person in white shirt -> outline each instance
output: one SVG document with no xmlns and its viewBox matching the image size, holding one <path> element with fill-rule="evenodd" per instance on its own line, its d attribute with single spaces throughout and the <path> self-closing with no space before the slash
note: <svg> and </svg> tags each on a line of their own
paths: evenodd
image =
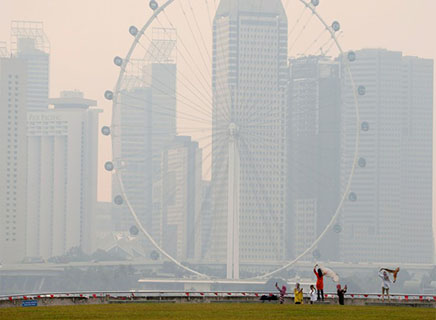
<svg viewBox="0 0 436 320">
<path fill-rule="evenodd" d="M 385 291 L 390 302 L 390 297 L 389 292 L 391 281 L 390 279 L 387 271 L 383 269 L 380 269 L 378 275 L 382 280 L 382 300 L 384 303 Z"/>
<path fill-rule="evenodd" d="M 317 293 L 314 285 L 311 285 L 310 288 L 310 304 L 312 304 L 317 301 Z"/>
</svg>

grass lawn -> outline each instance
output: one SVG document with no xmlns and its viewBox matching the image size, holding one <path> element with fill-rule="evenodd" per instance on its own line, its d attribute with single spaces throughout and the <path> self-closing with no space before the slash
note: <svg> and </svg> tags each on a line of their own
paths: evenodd
<svg viewBox="0 0 436 320">
<path fill-rule="evenodd" d="M 245 304 L 231 304 L 126 304 L 83 306 L 11 308 L 0 309 L 0 319 L 127 319 L 131 320 L 136 319 L 248 319 L 252 320 L 259 319 L 330 319 L 334 320 L 343 319 L 361 320 L 381 319 L 386 320 L 393 319 L 436 320 L 436 309 L 401 307 L 370 307 L 315 305 L 303 305 L 299 306 L 291 305 Z"/>
</svg>

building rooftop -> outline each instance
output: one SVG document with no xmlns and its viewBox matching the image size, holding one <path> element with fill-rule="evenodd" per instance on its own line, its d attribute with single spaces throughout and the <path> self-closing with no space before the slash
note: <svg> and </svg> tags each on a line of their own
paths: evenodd
<svg viewBox="0 0 436 320">
<path fill-rule="evenodd" d="M 75 90 L 73 91 L 62 91 L 59 98 L 50 98 L 48 103 L 56 108 L 54 109 L 69 108 L 73 108 L 86 109 L 92 106 L 96 106 L 98 101 L 84 98 L 84 94 L 80 91 Z"/>
<path fill-rule="evenodd" d="M 268 16 L 281 16 L 281 18 L 286 19 L 286 13 L 282 4 L 282 0 L 221 0 L 218 8 L 216 14 L 217 17 L 222 16 L 226 16 L 230 15 L 234 16 L 240 13 L 254 13 L 263 15 Z"/>
</svg>

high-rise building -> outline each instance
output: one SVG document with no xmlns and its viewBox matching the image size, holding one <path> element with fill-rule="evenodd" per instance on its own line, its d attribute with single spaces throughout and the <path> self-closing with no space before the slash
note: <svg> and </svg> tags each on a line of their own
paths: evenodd
<svg viewBox="0 0 436 320">
<path fill-rule="evenodd" d="M 1 222 L 0 241 L 0 257 L 2 263 L 13 263 L 21 261 L 25 256 L 26 232 L 26 179 L 27 171 L 26 150 L 27 146 L 26 135 L 26 98 L 27 70 L 25 62 L 16 58 L 0 58 L 0 218 Z"/>
<path fill-rule="evenodd" d="M 43 111 L 48 108 L 49 86 L 49 69 L 50 45 L 47 37 L 44 31 L 42 22 L 20 21 L 12 21 L 11 30 L 11 42 L 12 52 L 19 58 L 26 62 L 28 72 L 27 89 L 27 111 Z"/>
<path fill-rule="evenodd" d="M 0 58 L 5 58 L 9 57 L 10 54 L 9 53 L 6 42 L 2 41 L 0 41 Z"/>
<path fill-rule="evenodd" d="M 228 214 L 230 210 L 229 195 L 238 221 L 234 227 L 239 234 L 231 246 L 235 252 L 234 264 L 245 263 L 261 264 L 265 262 L 279 261 L 285 258 L 284 223 L 285 218 L 286 162 L 285 122 L 286 114 L 288 72 L 287 61 L 287 16 L 280 0 L 239 0 L 235 1 L 221 0 L 214 20 L 213 33 L 213 121 L 212 155 L 213 159 L 212 175 L 213 237 L 211 245 L 211 260 L 219 263 L 229 263 L 228 228 Z M 239 177 L 235 177 L 235 193 L 230 193 L 229 178 L 229 169 L 235 170 Z M 235 160 L 229 158 L 233 152 L 229 146 L 233 138 L 237 151 Z M 238 271 L 234 270 L 232 276 L 227 269 L 227 276 L 238 278 Z M 232 161 L 236 167 L 228 168 Z"/>
<path fill-rule="evenodd" d="M 151 98 L 151 92 L 150 88 L 135 87 L 124 90 L 121 97 L 121 101 L 122 106 L 120 114 L 120 124 L 119 145 L 114 147 L 119 149 L 119 153 L 123 162 L 124 171 L 122 174 L 123 184 L 129 200 L 142 223 L 149 226 L 151 216 L 149 215 L 152 201 L 152 135 L 150 134 L 152 122 L 150 102 Z M 114 231 L 127 231 L 135 222 L 129 213 L 127 207 L 114 206 L 114 212 L 113 216 L 114 224 Z M 118 195 L 118 182 L 114 179 L 112 192 L 114 200 Z"/>
<path fill-rule="evenodd" d="M 201 207 L 202 183 L 202 152 L 199 148 L 197 142 L 191 141 L 191 137 L 183 136 L 177 136 L 172 143 L 167 146 L 163 153 L 161 171 L 162 178 L 161 207 L 161 236 L 163 248 L 175 258 L 184 260 L 189 259 L 194 259 L 199 257 L 201 248 L 200 229 L 201 227 L 199 217 Z"/>
<path fill-rule="evenodd" d="M 94 249 L 94 215 L 96 210 L 97 194 L 98 128 L 98 117 L 100 110 L 89 107 L 96 105 L 96 101 L 83 98 L 83 93 L 76 91 L 61 92 L 60 98 L 49 99 L 54 108 L 41 112 L 28 112 L 27 120 L 28 148 L 27 201 L 27 256 L 48 258 L 65 254 L 68 250 L 74 247 L 79 247 L 86 253 L 91 253 Z"/>
<path fill-rule="evenodd" d="M 339 205 L 340 129 L 341 123 L 340 114 L 341 100 L 339 63 L 323 56 L 309 56 L 290 60 L 289 110 L 288 115 L 288 207 L 289 213 L 288 228 L 291 257 L 298 255 L 308 249 L 330 221 Z M 324 259 L 337 259 L 338 247 L 338 235 L 332 231 L 328 233 L 319 246 L 318 250 Z"/>
<path fill-rule="evenodd" d="M 152 42 L 147 52 L 144 60 L 133 60 L 129 62 L 129 67 L 120 97 L 119 132 L 119 138 L 115 146 L 117 155 L 118 153 L 122 162 L 122 180 L 128 199 L 142 223 L 150 232 L 152 228 L 152 212 L 159 212 L 159 201 L 156 202 L 152 199 L 159 199 L 159 195 L 153 196 L 154 185 L 159 185 L 162 152 L 167 144 L 171 142 L 176 135 L 176 52 L 176 34 L 174 29 L 153 29 Z M 135 223 L 125 206 L 120 208 L 116 208 L 117 212 L 114 217 L 116 231 L 126 231 Z M 119 189 L 118 184 L 114 182 L 113 192 L 115 197 Z"/>
<path fill-rule="evenodd" d="M 432 163 L 433 131 L 432 127 L 433 111 L 433 60 L 402 56 L 402 52 L 395 52 L 382 49 L 365 49 L 356 52 L 356 61 L 350 62 L 353 79 L 357 87 L 361 123 L 358 166 L 353 176 L 351 191 L 342 211 L 342 232 L 340 238 L 340 249 L 341 259 L 345 261 L 432 263 L 433 251 L 432 216 Z M 349 81 L 344 81 L 342 118 L 349 123 L 355 118 L 354 105 L 354 94 Z M 353 153 L 342 153 L 341 168 L 341 184 L 344 191 L 350 171 Z M 354 145 L 355 134 L 342 134 L 342 149 Z"/>
</svg>

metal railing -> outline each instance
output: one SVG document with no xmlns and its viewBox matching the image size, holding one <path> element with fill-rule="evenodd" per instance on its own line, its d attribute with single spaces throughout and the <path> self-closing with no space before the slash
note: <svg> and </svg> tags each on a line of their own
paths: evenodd
<svg viewBox="0 0 436 320">
<path fill-rule="evenodd" d="M 261 298 L 263 295 L 268 297 L 273 295 L 278 296 L 278 293 L 274 291 L 180 291 L 139 290 L 135 291 L 86 291 L 64 292 L 40 293 L 17 294 L 7 295 L 0 295 L 0 301 L 47 299 L 56 299 L 80 298 L 84 299 L 97 298 L 120 299 L 125 300 L 145 299 L 146 298 L 150 299 L 155 298 L 157 300 L 161 298 L 214 298 L 220 299 L 225 298 Z M 391 300 L 398 301 L 424 301 L 436 303 L 436 295 L 426 294 L 407 294 L 398 293 L 390 295 Z M 348 293 L 344 296 L 349 299 L 381 299 L 381 293 Z M 327 292 L 324 298 L 331 299 L 337 297 L 336 293 L 331 292 Z M 294 298 L 293 292 L 285 295 L 286 298 Z M 308 293 L 304 293 L 304 297 L 309 298 Z"/>
</svg>

